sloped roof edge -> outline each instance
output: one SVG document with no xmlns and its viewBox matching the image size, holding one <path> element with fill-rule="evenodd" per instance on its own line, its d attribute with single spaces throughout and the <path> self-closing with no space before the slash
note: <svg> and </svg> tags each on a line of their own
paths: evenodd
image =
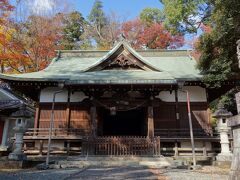
<svg viewBox="0 0 240 180">
<path fill-rule="evenodd" d="M 126 48 L 130 53 L 151 69 L 155 71 L 163 71 L 155 67 L 150 64 L 145 60 L 144 61 L 144 57 L 143 57 L 132 48 L 126 41 L 127 40 L 122 40 L 104 56 L 97 62 L 86 69 L 83 71 L 86 72 L 90 71 L 104 62 L 109 58 L 122 46 Z"/>
</svg>

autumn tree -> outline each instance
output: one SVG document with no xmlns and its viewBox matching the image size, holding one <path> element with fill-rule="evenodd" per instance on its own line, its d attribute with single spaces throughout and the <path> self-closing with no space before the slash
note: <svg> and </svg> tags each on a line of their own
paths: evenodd
<svg viewBox="0 0 240 180">
<path fill-rule="evenodd" d="M 54 56 L 55 58 L 55 50 L 57 49 L 61 49 L 60 41 L 62 36 L 62 14 L 58 14 L 53 17 L 33 16 L 28 17 L 27 21 L 19 25 L 18 33 L 16 36 L 16 41 L 17 41 L 22 44 L 28 57 L 30 58 L 32 63 L 30 67 L 31 71 L 38 71 L 45 68 L 51 61 Z"/>
<path fill-rule="evenodd" d="M 1 68 L 0 68 L 2 73 L 9 72 L 25 72 L 25 66 L 29 65 L 30 62 L 28 57 L 24 52 L 23 46 L 15 41 L 15 37 L 17 30 L 14 28 L 13 23 L 9 18 L 10 13 L 14 10 L 13 6 L 9 4 L 9 1 L 5 0 L 0 0 L 0 52 L 0 64 Z"/>
<path fill-rule="evenodd" d="M 167 31 L 161 23 L 158 23 L 146 24 L 139 19 L 129 21 L 123 24 L 122 30 L 124 34 L 132 46 L 139 49 L 139 48 L 156 49 L 175 49 L 182 46 L 184 42 L 184 40 L 182 36 L 176 35 L 173 36 L 169 31 Z"/>
</svg>

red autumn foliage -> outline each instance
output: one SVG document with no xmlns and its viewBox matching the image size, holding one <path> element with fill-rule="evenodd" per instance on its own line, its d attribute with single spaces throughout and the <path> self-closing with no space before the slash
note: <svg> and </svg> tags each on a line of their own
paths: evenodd
<svg viewBox="0 0 240 180">
<path fill-rule="evenodd" d="M 14 6 L 10 5 L 9 1 L 7 0 L 0 0 L 0 18 L 1 16 L 0 20 L 0 24 L 3 19 L 3 16 L 4 18 L 8 16 L 8 12 L 12 11 L 14 8 Z"/>
<path fill-rule="evenodd" d="M 134 48 L 139 48 L 160 49 L 175 49 L 184 45 L 184 38 L 181 36 L 177 35 L 173 36 L 170 32 L 166 30 L 162 24 L 158 23 L 154 23 L 150 25 L 148 25 L 144 24 L 141 20 L 137 19 L 136 20 L 130 21 L 127 22 L 123 24 L 123 26 L 122 30 L 126 37 Z"/>
</svg>

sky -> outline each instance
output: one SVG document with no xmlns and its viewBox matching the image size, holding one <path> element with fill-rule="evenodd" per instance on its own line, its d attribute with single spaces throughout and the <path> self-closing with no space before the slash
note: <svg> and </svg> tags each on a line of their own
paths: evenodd
<svg viewBox="0 0 240 180">
<path fill-rule="evenodd" d="M 116 13 L 118 18 L 119 16 L 121 21 L 125 21 L 129 20 L 134 19 L 139 16 L 140 12 L 145 8 L 148 7 L 152 7 L 156 8 L 163 9 L 163 5 L 158 1 L 160 0 L 101 0 L 103 4 L 104 13 L 109 14 L 112 12 Z M 32 12 L 36 13 L 37 14 L 44 14 L 53 9 L 55 9 L 55 6 L 68 9 L 67 10 L 67 11 L 71 11 L 76 10 L 82 13 L 84 17 L 88 16 L 92 8 L 95 1 L 96 0 L 24 0 L 21 2 L 26 2 L 26 4 Z M 191 41 L 193 37 L 193 36 L 188 34 L 184 36 L 186 41 Z M 184 46 L 179 49 L 188 49 L 192 47 L 186 44 Z M 15 1 L 16 3 L 16 0 L 10 0 L 11 2 Z M 68 5 L 65 7 L 64 3 Z"/>
<path fill-rule="evenodd" d="M 154 7 L 162 9 L 163 7 L 163 5 L 158 1 L 160 0 L 102 0 L 104 11 L 108 14 L 112 12 L 116 12 L 116 14 L 117 14 L 128 20 L 131 19 L 135 18 L 138 16 L 142 9 L 146 8 L 147 7 Z M 75 9 L 81 12 L 84 16 L 85 17 L 87 17 L 90 12 L 95 0 L 70 0 L 72 5 L 74 8 Z"/>
</svg>

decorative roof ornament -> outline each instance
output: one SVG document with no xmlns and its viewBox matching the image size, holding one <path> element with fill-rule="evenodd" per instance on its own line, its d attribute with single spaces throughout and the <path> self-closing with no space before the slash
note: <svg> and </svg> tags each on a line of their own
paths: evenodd
<svg viewBox="0 0 240 180">
<path fill-rule="evenodd" d="M 113 45 L 113 46 L 117 46 L 119 43 L 120 42 L 125 42 L 126 43 L 127 42 L 128 43 L 126 39 L 126 35 L 125 37 L 124 33 L 122 33 L 119 35 L 118 36 L 115 41 Z"/>
<path fill-rule="evenodd" d="M 240 40 L 238 40 L 237 43 L 237 51 L 238 63 L 240 69 Z"/>
<path fill-rule="evenodd" d="M 121 33 L 119 36 L 119 41 L 126 41 L 126 37 L 125 37 L 124 33 Z"/>
</svg>

